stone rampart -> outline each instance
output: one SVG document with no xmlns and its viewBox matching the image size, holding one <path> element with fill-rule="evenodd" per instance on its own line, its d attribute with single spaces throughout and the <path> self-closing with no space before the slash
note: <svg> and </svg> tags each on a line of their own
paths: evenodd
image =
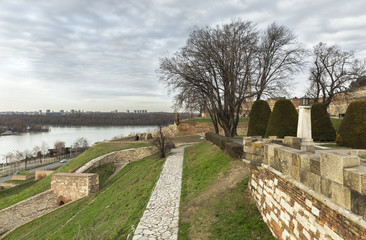
<svg viewBox="0 0 366 240">
<path fill-rule="evenodd" d="M 56 196 L 53 190 L 49 190 L 42 193 L 20 202 L 17 204 L 11 206 L 0 211 L 0 233 L 2 233 L 31 221 L 45 214 L 50 212 L 56 208 Z"/>
<path fill-rule="evenodd" d="M 11 180 L 24 180 L 22 181 L 30 179 L 36 176 L 35 175 L 34 173 L 30 173 L 32 174 L 22 175 L 12 175 Z"/>
<path fill-rule="evenodd" d="M 180 122 L 178 126 L 179 134 L 179 135 L 183 136 L 188 135 L 199 135 L 203 136 L 207 132 L 215 132 L 214 126 L 213 126 L 212 122 Z M 246 135 L 248 126 L 248 122 L 239 122 L 237 127 L 237 131 L 238 135 Z M 219 130 L 221 135 L 224 135 L 224 131 L 220 126 Z"/>
<path fill-rule="evenodd" d="M 57 173 L 52 175 L 51 184 L 51 189 L 53 189 L 56 195 L 56 202 L 59 206 L 72 201 L 82 198 L 98 191 L 99 189 L 99 183 L 98 174 L 94 173 Z"/>
<path fill-rule="evenodd" d="M 148 147 L 136 148 L 117 151 L 98 157 L 90 161 L 75 171 L 75 173 L 82 173 L 101 166 L 106 165 L 104 164 L 115 163 L 119 164 L 126 163 L 136 161 L 148 156 L 158 151 L 158 148 L 155 146 L 150 146 Z"/>
<path fill-rule="evenodd" d="M 251 191 L 264 220 L 270 228 L 275 237 L 279 239 L 366 239 L 366 167 L 360 165 L 360 157 L 336 153 L 329 151 L 316 154 L 295 149 L 299 142 L 296 138 L 282 140 L 278 139 L 266 139 L 244 138 L 244 162 L 248 164 L 252 171 L 250 185 Z M 293 147 L 282 146 L 285 142 Z"/>
</svg>

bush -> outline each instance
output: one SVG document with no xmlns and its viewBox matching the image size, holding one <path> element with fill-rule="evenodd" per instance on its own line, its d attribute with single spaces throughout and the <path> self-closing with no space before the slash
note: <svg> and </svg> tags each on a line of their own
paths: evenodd
<svg viewBox="0 0 366 240">
<path fill-rule="evenodd" d="M 340 125 L 339 131 L 336 140 L 337 144 L 353 148 L 366 148 L 366 101 L 356 101 L 351 103 L 348 107 L 343 120 Z"/>
<path fill-rule="evenodd" d="M 279 99 L 275 104 L 273 111 L 270 116 L 265 137 L 272 136 L 276 136 L 282 138 L 285 136 L 296 136 L 297 132 L 298 115 L 296 110 L 291 101 L 286 99 Z"/>
<path fill-rule="evenodd" d="M 242 158 L 243 154 L 243 146 L 241 144 L 234 142 L 227 142 L 225 146 L 225 150 L 228 155 L 233 158 Z"/>
<path fill-rule="evenodd" d="M 264 137 L 267 128 L 268 122 L 269 119 L 271 114 L 271 110 L 267 102 L 263 100 L 258 100 L 254 102 L 254 103 L 251 110 L 250 115 L 248 126 L 248 131 L 247 135 L 250 136 L 260 136 Z"/>
<path fill-rule="evenodd" d="M 210 141 L 214 144 L 221 148 L 221 149 L 225 149 L 225 147 L 226 143 L 231 142 L 233 142 L 230 139 L 224 136 L 214 133 L 208 132 L 210 133 L 205 133 L 205 136 L 208 141 Z"/>
<path fill-rule="evenodd" d="M 328 115 L 326 106 L 322 103 L 315 103 L 312 105 L 311 112 L 311 118 L 312 136 L 313 140 L 318 141 L 334 141 L 336 137 L 336 132 L 330 119 L 329 115 Z"/>
</svg>

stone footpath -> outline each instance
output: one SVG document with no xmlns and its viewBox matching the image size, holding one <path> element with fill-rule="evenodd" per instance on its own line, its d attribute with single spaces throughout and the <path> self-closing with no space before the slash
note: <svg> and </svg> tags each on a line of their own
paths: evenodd
<svg viewBox="0 0 366 240">
<path fill-rule="evenodd" d="M 145 211 L 136 229 L 134 235 L 133 240 L 167 239 L 173 240 L 177 239 L 178 230 L 179 212 L 180 197 L 181 191 L 182 169 L 184 146 L 172 150 L 166 161 L 163 169 L 155 187 Z"/>
</svg>

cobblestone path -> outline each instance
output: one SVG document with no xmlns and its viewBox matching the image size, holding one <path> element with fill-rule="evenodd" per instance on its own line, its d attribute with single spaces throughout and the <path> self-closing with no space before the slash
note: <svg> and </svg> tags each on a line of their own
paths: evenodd
<svg viewBox="0 0 366 240">
<path fill-rule="evenodd" d="M 179 211 L 180 197 L 181 191 L 182 169 L 184 146 L 173 149 L 167 159 L 158 181 L 152 193 L 151 197 L 144 213 L 135 231 L 133 240 L 140 240 L 163 239 L 176 240 L 178 232 Z"/>
</svg>

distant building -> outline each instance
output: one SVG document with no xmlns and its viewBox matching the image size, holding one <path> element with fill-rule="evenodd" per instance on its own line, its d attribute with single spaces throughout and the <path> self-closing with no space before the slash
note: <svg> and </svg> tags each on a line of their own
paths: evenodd
<svg viewBox="0 0 366 240">
<path fill-rule="evenodd" d="M 126 110 L 126 113 L 130 113 L 130 110 Z"/>
</svg>

